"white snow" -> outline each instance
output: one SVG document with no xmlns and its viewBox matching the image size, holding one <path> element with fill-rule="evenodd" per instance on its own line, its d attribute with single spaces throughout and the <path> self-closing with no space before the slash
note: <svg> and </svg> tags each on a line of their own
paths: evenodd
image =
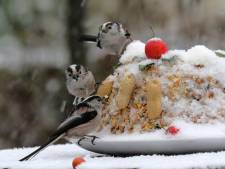
<svg viewBox="0 0 225 169">
<path fill-rule="evenodd" d="M 215 66 L 216 61 L 218 58 L 218 56 L 211 50 L 202 45 L 198 45 L 189 49 L 186 53 L 182 58 L 184 61 L 193 65 L 200 65 L 211 66 Z"/>
<path fill-rule="evenodd" d="M 179 50 L 175 49 L 177 50 L 170 50 L 164 54 L 162 55 L 162 59 L 167 59 L 168 60 L 174 57 L 180 57 L 184 55 L 185 55 L 186 51 L 184 50 Z"/>
<path fill-rule="evenodd" d="M 145 44 L 142 42 L 138 40 L 136 40 L 132 42 L 126 47 L 126 49 L 121 57 L 119 61 L 121 62 L 119 63 L 125 64 L 129 63 L 135 60 L 135 59 L 139 60 L 139 59 L 141 60 L 145 58 L 146 58 L 145 52 L 144 48 L 145 50 Z"/>
<path fill-rule="evenodd" d="M 84 150 L 73 144 L 68 144 L 64 145 L 58 145 L 50 146 L 43 151 L 35 157 L 29 161 L 21 162 L 17 161 L 27 155 L 36 149 L 38 147 L 22 149 L 17 149 L 1 150 L 0 153 L 0 168 L 7 168 L 7 167 L 11 169 L 72 169 L 72 161 L 75 156 L 84 156 L 91 153 L 87 152 L 89 151 Z"/>
<path fill-rule="evenodd" d="M 128 139 L 131 141 L 140 141 L 144 140 L 155 141 L 159 141 L 178 140 L 182 140 L 186 139 L 190 140 L 203 139 L 218 138 L 225 139 L 225 124 L 221 123 L 211 124 L 196 124 L 185 122 L 184 120 L 178 119 L 177 120 L 172 122 L 170 126 L 174 126 L 178 128 L 180 130 L 179 131 L 176 135 L 166 134 L 166 129 L 159 129 L 146 133 L 139 133 L 139 131 L 135 131 L 132 133 L 116 134 L 118 135 L 107 133 L 107 129 L 105 129 L 99 133 L 94 134 L 97 135 L 105 141 L 127 141 Z"/>
<path fill-rule="evenodd" d="M 141 169 L 172 169 L 193 168 L 205 168 L 209 167 L 213 168 L 220 167 L 225 167 L 225 152 L 220 152 L 216 153 L 202 153 L 189 155 L 167 156 L 160 155 L 144 156 L 136 156 L 124 158 L 102 157 L 104 158 L 95 159 L 91 159 L 87 158 L 88 162 L 81 165 L 78 169 L 91 169 L 115 169 L 113 168 L 120 169 L 136 168 Z M 101 165 L 98 164 L 103 164 Z"/>
<path fill-rule="evenodd" d="M 0 150 L 0 168 L 21 169 L 72 169 L 72 160 L 76 157 L 81 156 L 85 158 L 85 162 L 78 166 L 77 169 L 126 169 L 130 168 L 147 169 L 171 169 L 202 168 L 221 168 L 225 167 L 225 151 L 217 152 L 199 153 L 183 155 L 172 155 L 168 156 L 162 155 L 146 155 L 126 157 L 113 157 L 109 156 L 101 157 L 96 157 L 97 154 L 92 153 L 80 148 L 73 144 L 67 144 L 63 145 L 57 145 L 51 146 L 46 149 L 37 156 L 29 161 L 23 162 L 17 161 L 22 157 L 35 149 L 35 148 L 18 149 Z"/>
</svg>

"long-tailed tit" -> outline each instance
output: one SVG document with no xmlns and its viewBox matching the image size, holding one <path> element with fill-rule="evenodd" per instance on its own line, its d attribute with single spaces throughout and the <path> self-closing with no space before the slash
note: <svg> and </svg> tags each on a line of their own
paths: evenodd
<svg viewBox="0 0 225 169">
<path fill-rule="evenodd" d="M 89 96 L 95 92 L 96 90 L 96 84 L 95 79 L 91 71 L 87 70 L 84 66 L 75 64 L 73 64 L 68 67 L 65 72 L 66 76 L 66 85 L 69 93 L 74 96 L 79 97 L 85 97 Z"/>
<path fill-rule="evenodd" d="M 111 53 L 120 56 L 120 55 L 126 47 L 132 40 L 130 36 L 131 36 L 129 32 L 125 29 L 124 29 L 122 24 L 117 22 L 106 22 L 99 27 L 99 31 L 97 36 L 96 37 L 91 35 L 84 35 L 80 37 L 80 41 L 89 41 L 96 42 L 98 47 L 102 49 L 105 49 Z"/>
<path fill-rule="evenodd" d="M 105 99 L 99 96 L 93 95 L 86 98 L 81 102 L 78 105 L 74 106 L 74 108 L 71 112 L 70 116 L 63 122 L 62 122 L 46 143 L 41 146 L 36 150 L 20 160 L 20 161 L 24 161 L 29 159 L 33 157 L 43 150 L 48 146 L 52 144 L 58 140 L 62 138 L 64 138 L 69 141 L 71 141 L 75 139 L 81 139 L 89 134 L 89 133 L 94 131 L 98 125 L 100 121 L 102 108 L 104 100 Z M 96 137 L 94 136 L 88 136 L 92 138 L 92 144 Z M 78 143 L 79 145 L 79 140 Z"/>
</svg>

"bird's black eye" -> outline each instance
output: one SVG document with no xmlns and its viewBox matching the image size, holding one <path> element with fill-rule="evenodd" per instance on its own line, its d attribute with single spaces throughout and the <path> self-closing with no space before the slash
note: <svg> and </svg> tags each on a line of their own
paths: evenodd
<svg viewBox="0 0 225 169">
<path fill-rule="evenodd" d="M 68 66 L 67 71 L 70 75 L 73 71 L 74 70 L 70 67 L 69 68 Z"/>
<path fill-rule="evenodd" d="M 109 26 L 108 25 L 108 29 L 111 29 L 113 27 Z"/>
<path fill-rule="evenodd" d="M 70 73 L 67 75 L 71 77 L 73 75 Z"/>
<path fill-rule="evenodd" d="M 80 65 L 76 65 L 75 69 L 76 69 L 77 72 L 80 71 L 81 67 Z"/>
</svg>

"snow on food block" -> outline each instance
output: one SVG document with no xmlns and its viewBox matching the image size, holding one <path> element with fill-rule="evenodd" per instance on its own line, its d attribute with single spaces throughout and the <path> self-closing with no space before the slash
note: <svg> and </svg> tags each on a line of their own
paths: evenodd
<svg viewBox="0 0 225 169">
<path fill-rule="evenodd" d="M 129 45 L 120 59 L 121 65 L 115 69 L 113 74 L 108 77 L 102 84 L 100 88 L 102 95 L 108 95 L 108 102 L 104 105 L 100 130 L 105 130 L 113 134 L 117 134 L 139 132 L 150 132 L 155 131 L 161 128 L 165 129 L 172 125 L 174 121 L 182 120 L 191 124 L 211 124 L 220 122 L 225 123 L 225 58 L 217 55 L 217 53 L 203 46 L 195 46 L 188 50 L 171 50 L 164 54 L 157 61 L 144 57 L 144 45 L 139 41 L 135 41 Z M 137 51 L 135 49 L 137 45 Z"/>
</svg>

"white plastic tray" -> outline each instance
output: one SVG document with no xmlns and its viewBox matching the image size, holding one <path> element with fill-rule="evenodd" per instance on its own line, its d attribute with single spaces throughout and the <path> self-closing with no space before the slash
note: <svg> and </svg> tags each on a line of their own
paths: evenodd
<svg viewBox="0 0 225 169">
<path fill-rule="evenodd" d="M 102 139 L 96 139 L 95 141 L 95 145 L 93 145 L 89 139 L 82 140 L 80 144 L 81 144 L 81 147 L 87 150 L 98 153 L 102 154 L 117 155 L 127 155 L 150 154 L 179 154 L 192 153 L 199 152 L 218 151 L 225 150 L 225 138 L 217 138 L 195 139 L 190 139 L 176 140 L 172 139 L 164 140 L 155 140 L 151 141 L 147 140 L 141 140 L 143 141 L 136 140 L 128 141 L 129 139 L 125 141 L 126 140 L 120 141 L 114 141 L 104 140 L 104 138 L 100 138 Z"/>
</svg>

